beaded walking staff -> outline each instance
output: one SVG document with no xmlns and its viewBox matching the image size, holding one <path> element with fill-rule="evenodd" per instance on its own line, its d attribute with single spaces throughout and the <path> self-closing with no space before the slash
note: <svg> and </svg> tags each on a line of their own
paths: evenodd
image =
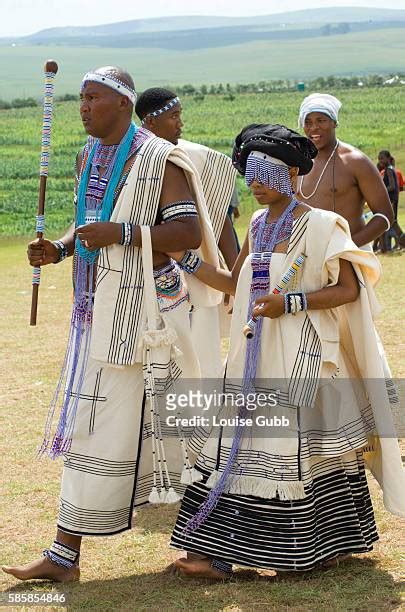
<svg viewBox="0 0 405 612">
<path fill-rule="evenodd" d="M 37 237 L 40 241 L 43 237 L 45 226 L 45 201 L 46 187 L 50 150 L 53 105 L 54 85 L 54 78 L 58 70 L 58 64 L 54 61 L 48 60 L 44 67 L 45 78 L 42 131 L 41 144 L 40 173 L 40 180 L 38 206 L 38 211 L 36 217 L 36 229 Z M 33 267 L 32 288 L 32 296 L 30 322 L 31 327 L 36 325 L 39 287 L 40 282 L 41 266 Z"/>
</svg>

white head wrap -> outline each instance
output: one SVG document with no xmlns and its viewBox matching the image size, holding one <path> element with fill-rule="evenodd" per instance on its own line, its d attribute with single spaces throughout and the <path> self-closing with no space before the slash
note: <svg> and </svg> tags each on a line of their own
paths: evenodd
<svg viewBox="0 0 405 612">
<path fill-rule="evenodd" d="M 337 123 L 338 123 L 338 114 L 342 104 L 335 96 L 329 94 L 313 93 L 305 98 L 302 103 L 300 108 L 298 122 L 298 126 L 302 128 L 304 127 L 305 120 L 307 115 L 313 112 L 317 112 L 325 114 L 331 119 Z"/>
<path fill-rule="evenodd" d="M 109 87 L 114 90 L 118 93 L 129 98 L 133 105 L 135 105 L 137 98 L 136 92 L 125 83 L 114 76 L 107 74 L 100 73 L 96 72 L 88 72 L 83 78 L 82 82 L 81 89 L 82 90 L 86 82 L 96 82 Z"/>
</svg>

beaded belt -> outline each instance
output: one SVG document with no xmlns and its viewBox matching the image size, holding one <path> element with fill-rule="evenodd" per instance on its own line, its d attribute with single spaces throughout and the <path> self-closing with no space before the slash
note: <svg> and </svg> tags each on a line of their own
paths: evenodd
<svg viewBox="0 0 405 612">
<path fill-rule="evenodd" d="M 180 269 L 176 263 L 172 260 L 171 262 L 153 271 L 159 308 L 161 312 L 165 312 L 174 309 L 181 303 L 189 300 L 189 296 L 187 287 L 182 277 Z"/>
</svg>

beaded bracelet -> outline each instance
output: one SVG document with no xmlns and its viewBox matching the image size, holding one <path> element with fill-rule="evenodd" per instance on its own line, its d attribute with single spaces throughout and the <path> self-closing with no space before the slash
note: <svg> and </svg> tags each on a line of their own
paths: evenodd
<svg viewBox="0 0 405 612">
<path fill-rule="evenodd" d="M 194 274 L 199 269 L 202 264 L 201 258 L 195 253 L 189 250 L 185 252 L 185 253 L 182 259 L 178 263 L 180 267 L 184 271 L 189 274 Z"/>
<path fill-rule="evenodd" d="M 295 315 L 299 312 L 307 310 L 307 299 L 305 293 L 299 292 L 297 293 L 288 293 L 284 294 L 284 308 L 285 314 L 290 314 Z"/>
<path fill-rule="evenodd" d="M 66 245 L 60 240 L 53 241 L 53 245 L 57 248 L 59 255 L 59 256 L 58 260 L 53 263 L 58 263 L 64 260 L 68 255 L 68 253 Z"/>
<path fill-rule="evenodd" d="M 133 227 L 131 223 L 122 223 L 121 226 L 122 235 L 120 243 L 120 245 L 125 246 L 131 246 L 132 242 Z"/>
</svg>

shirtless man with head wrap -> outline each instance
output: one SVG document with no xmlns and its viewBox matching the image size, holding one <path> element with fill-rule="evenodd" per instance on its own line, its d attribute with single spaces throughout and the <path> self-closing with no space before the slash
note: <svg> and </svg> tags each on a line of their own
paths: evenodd
<svg viewBox="0 0 405 612">
<path fill-rule="evenodd" d="M 378 171 L 373 163 L 367 156 L 352 145 L 339 141 L 336 137 L 335 129 L 338 124 L 338 114 L 342 104 L 334 95 L 315 93 L 306 97 L 301 105 L 299 113 L 299 123 L 308 138 L 314 143 L 318 150 L 318 154 L 314 160 L 313 168 L 309 174 L 298 179 L 297 196 L 311 206 L 333 211 L 343 216 L 349 223 L 354 242 L 361 247 L 371 242 L 388 230 L 393 221 L 393 212 L 387 192 Z M 374 217 L 366 224 L 363 217 L 363 209 L 366 201 Z"/>
</svg>

